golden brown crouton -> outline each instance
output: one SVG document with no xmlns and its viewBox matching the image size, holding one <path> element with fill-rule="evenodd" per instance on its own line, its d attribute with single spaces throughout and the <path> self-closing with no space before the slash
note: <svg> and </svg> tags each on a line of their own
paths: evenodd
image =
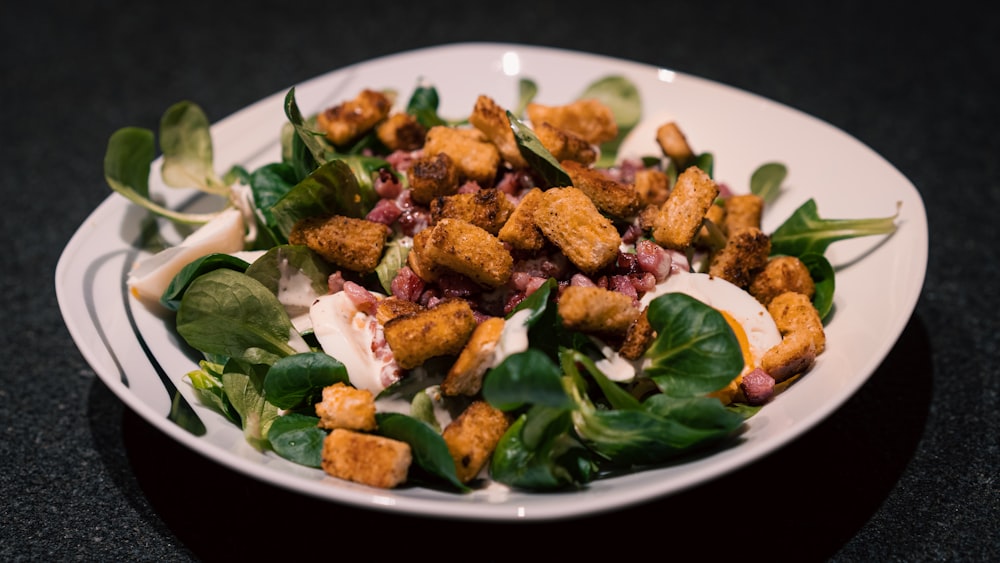
<svg viewBox="0 0 1000 563">
<path fill-rule="evenodd" d="M 407 255 L 407 264 L 414 273 L 422 280 L 428 282 L 432 282 L 437 280 L 445 270 L 444 267 L 437 264 L 430 258 L 426 254 L 427 243 L 429 240 L 432 232 L 432 228 L 426 228 L 416 233 L 412 239 L 412 246 Z"/>
<path fill-rule="evenodd" d="M 483 377 L 493 359 L 493 353 L 505 327 L 505 320 L 501 317 L 490 317 L 479 324 L 454 363 L 449 370 L 441 385 L 441 389 L 444 395 L 453 396 L 458 395 L 475 396 L 481 389 Z"/>
<path fill-rule="evenodd" d="M 615 138 L 619 132 L 613 113 L 610 108 L 598 100 L 594 99 L 586 99 L 559 106 L 548 106 L 536 103 L 529 103 L 525 109 L 533 127 L 537 128 L 539 124 L 547 122 L 553 126 L 576 134 L 590 144 L 600 144 Z"/>
<path fill-rule="evenodd" d="M 392 100 L 384 94 L 370 89 L 365 89 L 353 99 L 327 109 L 317 115 L 317 123 L 319 128 L 335 146 L 343 146 L 371 129 L 378 123 L 387 117 L 392 105 Z"/>
<path fill-rule="evenodd" d="M 432 155 L 425 155 L 413 162 L 406 172 L 408 184 L 411 190 L 411 197 L 418 203 L 426 205 L 435 198 L 456 193 L 459 187 L 460 177 L 460 172 L 451 157 L 445 153 L 439 153 Z"/>
<path fill-rule="evenodd" d="M 632 297 L 623 293 L 594 286 L 568 286 L 558 297 L 558 312 L 565 326 L 570 329 L 588 333 L 615 335 L 624 335 L 640 315 L 640 311 L 635 305 Z"/>
<path fill-rule="evenodd" d="M 393 488 L 405 482 L 412 459 L 412 451 L 407 443 L 380 436 L 343 429 L 334 429 L 324 440 L 321 456 L 321 464 L 324 471 L 331 476 L 379 488 Z"/>
<path fill-rule="evenodd" d="M 545 245 L 545 238 L 535 223 L 534 216 L 535 210 L 542 199 L 543 191 L 538 188 L 533 188 L 524 195 L 498 233 L 498 239 L 516 249 L 530 251 L 540 250 Z"/>
<path fill-rule="evenodd" d="M 484 401 L 477 401 L 472 403 L 454 420 L 444 429 L 442 436 L 455 463 L 458 478 L 462 483 L 467 483 L 477 476 L 489 460 L 497 444 L 509 426 L 509 420 L 505 414 Z"/>
<path fill-rule="evenodd" d="M 799 258 L 792 256 L 779 256 L 769 259 L 763 270 L 755 275 L 748 288 L 748 292 L 764 305 L 768 305 L 774 297 L 788 291 L 801 293 L 812 299 L 815 292 L 815 283 L 810 274 L 808 268 Z"/>
<path fill-rule="evenodd" d="M 322 401 L 315 405 L 316 414 L 320 419 L 318 427 L 330 430 L 340 428 L 363 431 L 370 431 L 376 428 L 374 395 L 368 390 L 355 388 L 340 382 L 323 388 L 322 395 Z"/>
<path fill-rule="evenodd" d="M 432 222 L 435 223 L 444 218 L 451 218 L 460 219 L 478 226 L 493 235 L 497 235 L 516 207 L 504 193 L 494 188 L 488 188 L 470 193 L 463 193 L 435 198 L 430 205 Z"/>
<path fill-rule="evenodd" d="M 660 126 L 657 130 L 656 135 L 656 139 L 664 154 L 673 161 L 680 171 L 684 170 L 695 155 L 686 138 L 676 122 L 669 122 Z"/>
<path fill-rule="evenodd" d="M 647 313 L 648 308 L 645 308 L 640 314 L 629 328 L 627 332 L 624 340 L 619 350 L 619 354 L 624 358 L 631 360 L 636 360 L 642 357 L 652 342 L 656 337 L 656 332 L 652 327 L 648 320 Z"/>
<path fill-rule="evenodd" d="M 571 179 L 573 186 L 587 195 L 594 203 L 599 211 L 616 218 L 624 219 L 633 218 L 640 208 L 640 198 L 634 186 L 619 182 L 609 177 L 601 170 L 585 166 L 573 161 L 565 161 L 560 164 Z"/>
<path fill-rule="evenodd" d="M 505 109 L 500 106 L 491 98 L 485 95 L 479 95 L 473 110 L 469 117 L 469 123 L 482 132 L 497 148 L 502 159 L 506 161 L 516 168 L 526 167 L 527 163 L 521 154 L 519 149 Z"/>
<path fill-rule="evenodd" d="M 578 135 L 569 131 L 557 128 L 546 121 L 535 126 L 534 132 L 539 141 L 552 155 L 557 162 L 569 160 L 574 161 L 586 166 L 596 161 L 598 154 L 594 146 Z"/>
<path fill-rule="evenodd" d="M 724 203 L 725 209 L 725 216 L 722 224 L 723 232 L 727 234 L 734 233 L 746 227 L 760 228 L 763 208 L 763 199 L 759 196 L 752 194 L 743 194 L 727 197 Z"/>
<path fill-rule="evenodd" d="M 444 218 L 428 229 L 430 234 L 422 250 L 425 257 L 432 263 L 463 275 L 480 285 L 489 288 L 499 287 L 510 279 L 513 269 L 513 257 L 500 240 L 482 228 L 460 219 Z"/>
<path fill-rule="evenodd" d="M 577 188 L 567 187 L 565 188 L 551 188 L 545 191 L 534 214 L 535 223 L 548 240 L 560 248 L 570 261 L 582 271 L 588 274 L 593 274 L 609 265 L 616 260 L 621 242 L 621 238 L 611 221 L 600 213 L 590 198 Z"/>
<path fill-rule="evenodd" d="M 289 235 L 289 244 L 306 246 L 328 261 L 338 266 L 355 272 L 366 273 L 372 272 L 381 260 L 386 241 L 391 231 L 386 225 L 362 219 L 335 215 L 327 218 L 317 217 L 303 219 L 296 223 Z"/>
<path fill-rule="evenodd" d="M 495 145 L 489 141 L 480 130 L 472 128 L 459 128 L 444 126 L 434 126 L 428 132 L 425 140 L 424 151 L 427 156 L 433 156 L 442 153 L 448 154 L 458 169 L 462 179 L 474 181 L 485 187 L 493 185 L 501 159 L 499 151 Z"/>
<path fill-rule="evenodd" d="M 815 345 L 805 332 L 792 332 L 783 336 L 781 342 L 770 349 L 765 353 L 761 361 L 761 368 L 778 383 L 784 381 L 792 376 L 806 372 L 812 367 L 817 355 Z"/>
<path fill-rule="evenodd" d="M 426 134 L 426 128 L 418 122 L 414 116 L 407 113 L 400 112 L 391 115 L 376 127 L 376 134 L 382 144 L 392 151 L 400 150 L 405 151 L 414 151 L 423 146 Z"/>
<path fill-rule="evenodd" d="M 422 364 L 427 360 L 434 357 L 456 355 L 461 351 L 476 327 L 476 321 L 470 306 L 464 299 L 446 299 L 432 307 L 390 319 L 383 327 L 384 335 L 396 362 L 403 369 L 412 369 Z"/>
<path fill-rule="evenodd" d="M 723 206 L 716 203 L 710 206 L 706 212 L 702 225 L 696 237 L 695 244 L 702 247 L 713 248 L 720 247 L 724 244 L 725 234 L 723 230 L 723 223 L 725 218 L 726 210 Z"/>
<path fill-rule="evenodd" d="M 759 229 L 751 227 L 741 230 L 729 236 L 724 247 L 713 254 L 710 260 L 708 273 L 713 276 L 722 278 L 744 289 L 748 286 L 755 275 L 766 265 L 770 251 L 770 238 Z"/>
<path fill-rule="evenodd" d="M 639 196 L 640 200 L 645 204 L 662 205 L 666 200 L 670 192 L 669 178 L 664 172 L 654 169 L 641 169 L 636 172 L 634 183 L 635 189 Z"/>
<path fill-rule="evenodd" d="M 393 318 L 425 309 L 418 303 L 392 296 L 378 301 L 375 314 L 377 322 L 383 325 Z"/>
<path fill-rule="evenodd" d="M 691 244 L 701 225 L 706 213 L 719 193 L 718 185 L 703 171 L 697 167 L 688 167 L 678 178 L 667 199 L 661 207 L 652 233 L 655 241 L 665 247 L 676 250 L 683 250 Z"/>
<path fill-rule="evenodd" d="M 825 349 L 825 332 L 818 312 L 810 299 L 803 294 L 795 292 L 786 292 L 775 297 L 767 306 L 768 311 L 774 319 L 778 329 L 783 335 L 792 332 L 804 332 L 808 335 L 815 346 L 817 355 L 821 354 Z"/>
</svg>

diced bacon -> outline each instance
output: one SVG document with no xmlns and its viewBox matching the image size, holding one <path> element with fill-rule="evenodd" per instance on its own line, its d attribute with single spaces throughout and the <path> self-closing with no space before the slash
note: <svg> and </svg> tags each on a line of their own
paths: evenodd
<svg viewBox="0 0 1000 563">
<path fill-rule="evenodd" d="M 388 226 L 395 222 L 402 214 L 402 211 L 394 201 L 390 199 L 380 199 L 373 208 L 366 216 L 367 220 L 383 224 Z"/>
<path fill-rule="evenodd" d="M 630 275 L 629 278 L 638 294 L 641 295 L 656 288 L 657 281 L 654 275 L 648 272 L 638 274 Z"/>
<path fill-rule="evenodd" d="M 740 383 L 740 387 L 747 399 L 748 404 L 753 405 L 760 405 L 765 403 L 773 396 L 775 382 L 772 377 L 759 367 L 744 375 Z"/>
<path fill-rule="evenodd" d="M 393 152 L 386 157 L 386 161 L 399 173 L 405 173 L 412 163 L 420 157 L 423 151 L 410 151 L 398 150 Z"/>
<path fill-rule="evenodd" d="M 370 315 L 374 314 L 377 303 L 376 297 L 369 291 L 362 286 L 352 281 L 344 281 L 343 290 L 350 300 L 356 307 L 360 311 Z"/>
<path fill-rule="evenodd" d="M 345 281 L 344 277 L 340 271 L 336 271 L 328 277 L 328 286 L 330 294 L 334 294 L 339 292 L 343 290 Z"/>
<path fill-rule="evenodd" d="M 622 235 L 622 242 L 625 244 L 635 244 L 639 240 L 643 233 L 642 227 L 636 224 L 630 224 Z"/>
<path fill-rule="evenodd" d="M 644 271 L 653 274 L 657 282 L 663 282 L 670 274 L 673 261 L 673 255 L 653 241 L 646 239 L 641 239 L 636 244 L 636 257 L 640 268 Z"/>
<path fill-rule="evenodd" d="M 480 287 L 467 277 L 461 275 L 448 273 L 440 276 L 436 282 L 440 290 L 443 297 L 454 297 L 467 298 L 481 292 Z"/>
<path fill-rule="evenodd" d="M 573 286 L 588 287 L 594 287 L 598 285 L 595 282 L 584 274 L 577 273 L 573 275 L 570 279 L 569 285 Z"/>
<path fill-rule="evenodd" d="M 403 234 L 407 236 L 412 236 L 424 229 L 430 224 L 430 211 L 425 207 L 416 204 L 412 201 L 411 192 L 408 188 L 397 198 L 396 203 L 399 206 L 401 213 L 397 220 L 397 224 L 400 228 Z"/>
<path fill-rule="evenodd" d="M 462 194 L 467 194 L 479 192 L 482 188 L 477 182 L 473 181 L 468 181 L 458 187 L 457 193 Z"/>
<path fill-rule="evenodd" d="M 398 178 L 390 170 L 383 168 L 378 173 L 374 180 L 373 185 L 374 189 L 379 196 L 384 199 L 394 199 L 399 196 L 403 189 L 403 187 Z"/>
<path fill-rule="evenodd" d="M 687 273 L 691 272 L 691 267 L 690 262 L 687 257 L 683 252 L 676 250 L 667 250 L 670 260 L 670 274 L 679 273 Z"/>
<path fill-rule="evenodd" d="M 633 285 L 630 276 L 614 275 L 609 278 L 609 289 L 628 295 L 638 301 L 638 295 L 634 285 Z"/>
<path fill-rule="evenodd" d="M 620 274 L 626 275 L 631 274 L 635 274 L 639 272 L 639 261 L 636 254 L 619 251 L 616 263 L 616 271 Z"/>
<path fill-rule="evenodd" d="M 393 296 L 407 301 L 418 302 L 425 287 L 424 281 L 417 276 L 408 266 L 404 266 L 398 271 L 397 276 L 391 281 L 390 288 Z"/>
</svg>

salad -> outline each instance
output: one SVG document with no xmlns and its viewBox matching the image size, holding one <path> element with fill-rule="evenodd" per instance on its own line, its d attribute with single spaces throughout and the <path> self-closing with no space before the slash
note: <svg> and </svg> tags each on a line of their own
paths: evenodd
<svg viewBox="0 0 1000 563">
<path fill-rule="evenodd" d="M 178 335 L 204 358 L 186 377 L 204 403 L 241 427 L 250 445 L 294 462 L 375 487 L 424 486 L 465 492 L 491 481 L 527 491 L 578 488 L 604 476 L 636 471 L 733 442 L 742 423 L 809 370 L 825 346 L 822 324 L 833 304 L 834 273 L 823 253 L 837 239 L 892 233 L 896 218 L 826 219 L 810 199 L 771 234 L 760 231 L 760 219 L 788 173 L 780 162 L 763 163 L 739 191 L 713 178 L 713 154 L 692 149 L 678 122 L 656 124 L 657 151 L 637 159 L 616 157 L 642 119 L 640 94 L 626 78 L 611 75 L 593 82 L 578 98 L 556 107 L 533 102 L 538 86 L 522 79 L 517 106 L 503 109 L 484 92 L 460 119 L 439 115 L 437 89 L 419 83 L 404 101 L 396 92 L 369 90 L 309 117 L 299 111 L 293 88 L 286 95 L 281 159 L 252 171 L 236 166 L 217 174 L 208 120 L 197 104 L 181 102 L 168 109 L 159 126 L 165 184 L 197 188 L 222 200 L 220 212 L 189 214 L 160 206 L 149 197 L 148 180 L 156 144 L 153 131 L 124 127 L 110 138 L 104 167 L 109 186 L 156 215 L 194 229 L 192 235 L 138 263 L 127 281 L 135 297 L 171 313 Z"/>
</svg>

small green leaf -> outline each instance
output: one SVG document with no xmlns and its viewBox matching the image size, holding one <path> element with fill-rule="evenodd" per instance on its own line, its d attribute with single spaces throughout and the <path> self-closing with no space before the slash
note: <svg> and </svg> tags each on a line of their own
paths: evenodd
<svg viewBox="0 0 1000 563">
<path fill-rule="evenodd" d="M 381 286 L 387 295 L 392 295 L 391 282 L 397 275 L 402 267 L 406 265 L 407 257 L 411 247 L 403 243 L 403 239 L 398 238 L 394 238 L 385 245 L 384 253 L 379 263 L 376 267 L 375 271 Z"/>
<path fill-rule="evenodd" d="M 524 115 L 527 107 L 533 100 L 538 92 L 538 86 L 532 79 L 522 78 L 518 82 L 518 100 L 514 115 L 521 119 Z"/>
<path fill-rule="evenodd" d="M 184 266 L 174 277 L 160 298 L 160 303 L 169 310 L 176 311 L 186 290 L 196 278 L 210 271 L 222 268 L 227 268 L 243 273 L 249 265 L 246 261 L 228 254 L 218 253 L 213 253 L 197 259 Z"/>
<path fill-rule="evenodd" d="M 463 492 L 469 490 L 457 477 L 454 459 L 450 455 L 448 448 L 441 435 L 425 423 L 409 416 L 397 413 L 377 413 L 376 418 L 379 435 L 405 442 L 410 445 L 414 460 L 419 467 L 431 475 L 442 479 Z"/>
<path fill-rule="evenodd" d="M 532 168 L 537 172 L 548 187 L 561 187 L 572 186 L 572 180 L 551 153 L 544 146 L 531 130 L 516 118 L 508 109 L 506 112 L 520 152 Z"/>
<path fill-rule="evenodd" d="M 601 145 L 601 156 L 596 166 L 610 166 L 615 162 L 620 144 L 628 134 L 640 121 L 642 114 L 642 106 L 641 97 L 636 85 L 624 76 L 610 75 L 599 79 L 590 84 L 577 99 L 596 99 L 608 107 L 614 116 L 618 129 L 618 133 L 615 138 Z"/>
<path fill-rule="evenodd" d="M 538 349 L 530 348 L 525 351 L 510 355 L 488 373 L 484 380 L 482 392 L 485 399 L 496 408 L 507 411 L 516 409 L 526 404 L 543 405 L 558 408 L 569 408 L 572 404 L 562 385 L 560 368 L 548 357 Z"/>
<path fill-rule="evenodd" d="M 823 255 L 814 253 L 806 253 L 799 258 L 807 268 L 814 282 L 815 290 L 812 301 L 822 319 L 826 318 L 832 309 L 835 286 L 835 273 L 833 267 Z"/>
<path fill-rule="evenodd" d="M 318 427 L 319 418 L 299 413 L 289 413 L 273 419 L 268 432 L 268 440 L 273 450 L 283 458 L 308 467 L 318 468 L 322 466 L 322 453 L 323 443 L 327 435 L 326 431 Z"/>
<path fill-rule="evenodd" d="M 305 405 L 310 406 L 320 401 L 323 389 L 338 382 L 350 384 L 346 368 L 341 362 L 322 352 L 306 352 L 284 357 L 275 362 L 266 375 L 263 388 L 265 396 L 269 402 L 282 409 L 289 410 Z"/>
<path fill-rule="evenodd" d="M 783 163 L 771 162 L 762 165 L 755 170 L 751 176 L 750 183 L 750 192 L 762 198 L 765 203 L 771 202 L 779 193 L 782 185 L 787 175 L 787 168 Z"/>
<path fill-rule="evenodd" d="M 891 234 L 896 230 L 897 226 L 895 221 L 898 215 L 898 207 L 896 214 L 887 217 L 863 219 L 828 219 L 820 218 L 815 200 L 811 198 L 804 203 L 781 225 L 771 234 L 771 255 L 782 255 L 801 256 L 808 253 L 824 254 L 831 243 L 841 240 L 865 236 Z"/>
<path fill-rule="evenodd" d="M 200 106 L 188 101 L 183 101 L 170 106 L 161 118 L 160 125 L 160 144 L 163 154 L 162 177 L 167 186 L 180 187 L 193 187 L 212 193 L 224 194 L 228 191 L 214 171 L 212 141 L 209 121 Z"/>
<path fill-rule="evenodd" d="M 365 216 L 369 210 L 367 206 L 367 198 L 361 198 L 361 189 L 350 166 L 342 160 L 332 160 L 318 168 L 304 180 L 298 184 L 272 206 L 271 210 L 277 231 L 287 240 L 295 223 L 304 218 L 337 215 L 359 218 Z"/>
</svg>

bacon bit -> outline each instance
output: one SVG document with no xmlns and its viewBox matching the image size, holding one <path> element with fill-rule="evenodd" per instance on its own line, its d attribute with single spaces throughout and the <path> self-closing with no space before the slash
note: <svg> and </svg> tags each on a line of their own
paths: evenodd
<svg viewBox="0 0 1000 563">
<path fill-rule="evenodd" d="M 457 274 L 446 273 L 440 276 L 436 282 L 440 290 L 443 297 L 452 297 L 467 298 L 481 292 L 481 288 L 467 277 Z"/>
<path fill-rule="evenodd" d="M 396 150 L 386 157 L 386 161 L 390 164 L 390 166 L 400 173 L 405 173 L 412 163 L 420 157 L 423 151 L 412 151 Z"/>
<path fill-rule="evenodd" d="M 343 285 L 343 290 L 350 300 L 356 307 L 360 311 L 370 315 L 374 315 L 377 304 L 377 300 L 375 296 L 362 286 L 354 282 L 349 281 L 345 281 Z"/>
<path fill-rule="evenodd" d="M 748 404 L 753 405 L 760 405 L 765 403 L 773 396 L 775 380 L 761 368 L 757 368 L 752 371 L 744 375 L 739 385 L 747 399 Z"/>
<path fill-rule="evenodd" d="M 580 273 L 578 273 L 573 275 L 570 279 L 570 286 L 594 287 L 598 285 L 591 279 L 585 275 Z"/>
<path fill-rule="evenodd" d="M 373 208 L 366 216 L 367 220 L 390 226 L 402 215 L 402 211 L 396 203 L 390 199 L 380 199 Z"/>
<path fill-rule="evenodd" d="M 329 293 L 334 294 L 339 292 L 343 290 L 345 282 L 345 279 L 340 271 L 336 271 L 328 277 L 328 283 Z"/>
<path fill-rule="evenodd" d="M 466 194 L 479 192 L 482 188 L 477 182 L 473 181 L 467 181 L 458 188 L 457 193 L 462 194 Z"/>
<path fill-rule="evenodd" d="M 670 253 L 666 250 L 651 240 L 643 239 L 636 242 L 636 258 L 639 266 L 643 271 L 648 272 L 654 275 L 656 282 L 661 282 L 665 280 L 671 272 L 674 254 Z"/>
<path fill-rule="evenodd" d="M 397 298 L 417 303 L 425 288 L 425 282 L 416 275 L 408 266 L 404 266 L 399 271 L 397 275 L 391 282 L 390 287 L 392 294 Z"/>
<path fill-rule="evenodd" d="M 373 188 L 380 197 L 384 199 L 394 199 L 399 196 L 403 189 L 403 187 L 396 176 L 390 170 L 383 168 L 378 171 L 378 174 L 373 183 Z"/>
</svg>

